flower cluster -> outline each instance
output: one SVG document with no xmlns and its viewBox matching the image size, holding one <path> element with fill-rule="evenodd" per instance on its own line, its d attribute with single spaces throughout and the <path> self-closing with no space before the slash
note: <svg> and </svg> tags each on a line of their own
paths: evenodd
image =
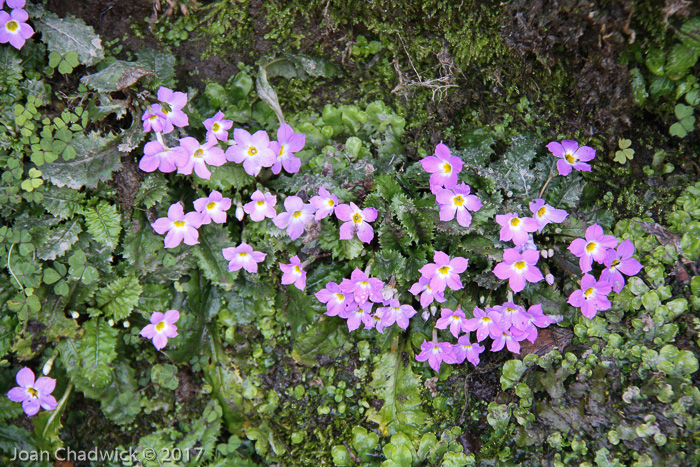
<svg viewBox="0 0 700 467">
<path fill-rule="evenodd" d="M 0 0 L 0 8 L 2 8 L 4 3 L 13 10 L 9 13 L 5 11 L 0 11 L 0 43 L 8 43 L 19 50 L 23 47 L 27 39 L 34 35 L 34 29 L 27 23 L 28 19 L 28 15 L 24 8 L 27 0 Z"/>
<path fill-rule="evenodd" d="M 197 229 L 206 224 L 215 223 L 225 223 L 227 219 L 227 211 L 231 206 L 231 199 L 223 197 L 221 193 L 215 190 L 207 197 L 203 197 L 194 201 L 195 211 L 185 214 L 182 204 L 178 202 L 170 206 L 166 217 L 160 218 L 151 224 L 154 230 L 159 234 L 167 234 L 164 240 L 165 248 L 173 248 L 179 245 L 183 240 L 188 245 L 195 245 L 199 243 L 199 233 Z"/>
</svg>

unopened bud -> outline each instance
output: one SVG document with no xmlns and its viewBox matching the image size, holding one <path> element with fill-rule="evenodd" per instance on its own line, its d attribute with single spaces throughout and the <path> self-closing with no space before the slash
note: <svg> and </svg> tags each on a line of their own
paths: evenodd
<svg viewBox="0 0 700 467">
<path fill-rule="evenodd" d="M 550 285 L 552 285 L 554 282 L 554 278 L 552 274 L 547 274 L 545 277 L 546 282 Z"/>
<path fill-rule="evenodd" d="M 553 257 L 554 253 L 554 250 L 550 248 L 548 251 L 548 255 L 550 258 Z"/>
<path fill-rule="evenodd" d="M 541 256 L 542 258 L 546 258 L 548 257 L 548 253 L 547 250 L 542 250 L 541 252 Z"/>
<path fill-rule="evenodd" d="M 507 197 L 511 197 L 513 196 L 513 192 L 512 191 L 508 191 L 507 193 Z"/>
<path fill-rule="evenodd" d="M 430 317 L 431 316 L 429 310 L 428 312 L 427 310 L 422 313 L 422 317 L 424 321 L 427 321 Z"/>
<path fill-rule="evenodd" d="M 122 324 L 124 328 L 129 328 L 130 326 L 130 322 L 128 321 L 124 321 Z"/>
<path fill-rule="evenodd" d="M 53 354 L 53 355 L 45 364 L 42 369 L 42 373 L 44 376 L 48 375 L 51 371 L 54 362 L 58 354 L 57 352 Z"/>
<path fill-rule="evenodd" d="M 480 304 L 483 304 L 485 302 L 485 298 L 482 294 L 482 296 L 480 296 L 479 300 Z"/>
<path fill-rule="evenodd" d="M 113 327 L 114 325 L 115 324 L 113 319 L 109 319 L 108 322 L 109 326 Z"/>
<path fill-rule="evenodd" d="M 433 305 L 431 305 L 430 310 L 431 315 L 435 315 L 437 311 L 437 306 Z"/>
<path fill-rule="evenodd" d="M 77 311 L 73 311 L 72 313 L 71 311 L 71 317 L 74 319 L 78 319 L 80 315 Z"/>
<path fill-rule="evenodd" d="M 235 217 L 240 221 L 242 221 L 244 216 L 244 211 L 242 206 L 238 206 L 235 211 Z"/>
</svg>

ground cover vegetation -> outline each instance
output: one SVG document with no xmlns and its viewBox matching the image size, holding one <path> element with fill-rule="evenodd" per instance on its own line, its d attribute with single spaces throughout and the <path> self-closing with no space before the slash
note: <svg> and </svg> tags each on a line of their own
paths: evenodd
<svg viewBox="0 0 700 467">
<path fill-rule="evenodd" d="M 133 450 L 137 459 L 107 458 L 98 465 L 264 466 L 689 465 L 699 464 L 700 192 L 695 110 L 700 106 L 700 10 L 685 1 L 569 2 L 381 2 L 136 1 L 119 3 L 6 0 L 0 18 L 0 218 L 0 461 L 11 466 L 15 451 L 52 453 L 51 460 L 30 458 L 22 465 L 53 466 L 56 452 Z M 97 465 L 93 459 L 73 459 L 74 465 Z"/>
</svg>

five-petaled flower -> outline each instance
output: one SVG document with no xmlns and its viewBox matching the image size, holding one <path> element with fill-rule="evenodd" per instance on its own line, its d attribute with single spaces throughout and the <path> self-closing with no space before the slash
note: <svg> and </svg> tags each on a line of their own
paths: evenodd
<svg viewBox="0 0 700 467">
<path fill-rule="evenodd" d="M 193 170 L 199 177 L 209 180 L 211 176 L 211 172 L 207 165 L 221 166 L 226 162 L 226 158 L 222 149 L 218 147 L 216 139 L 207 140 L 204 144 L 200 144 L 195 138 L 190 137 L 180 138 L 180 145 L 187 151 L 188 157 L 187 162 L 178 167 L 178 173 L 187 175 L 191 174 Z"/>
<path fill-rule="evenodd" d="M 351 201 L 350 205 L 344 204 L 338 205 L 335 210 L 336 217 L 343 222 L 340 228 L 340 240 L 350 240 L 356 233 L 359 240 L 366 243 L 370 243 L 374 237 L 374 231 L 372 227 L 368 222 L 372 222 L 376 219 L 378 214 L 376 209 L 370 207 L 361 209 Z"/>
<path fill-rule="evenodd" d="M 519 292 L 523 290 L 527 282 L 538 282 L 544 279 L 540 270 L 535 266 L 539 259 L 539 251 L 535 250 L 524 250 L 521 255 L 516 249 L 505 249 L 503 256 L 503 262 L 496 265 L 493 271 L 498 278 L 504 280 L 509 278 L 509 285 L 514 292 Z"/>
<path fill-rule="evenodd" d="M 456 217 L 458 224 L 466 228 L 471 225 L 472 217 L 469 211 L 478 211 L 483 205 L 476 196 L 470 194 L 470 186 L 462 183 L 450 189 L 443 188 L 436 190 L 436 200 L 440 207 L 440 221 L 450 221 Z"/>
<path fill-rule="evenodd" d="M 204 121 L 203 124 L 207 131 L 206 139 L 217 139 L 221 141 L 228 141 L 228 131 L 233 127 L 233 121 L 224 119 L 224 114 L 219 110 L 214 116 Z"/>
<path fill-rule="evenodd" d="M 463 335 L 458 339 L 458 343 L 453 346 L 453 353 L 456 359 L 455 363 L 459 364 L 463 363 L 465 359 L 476 366 L 480 363 L 480 355 L 485 349 L 485 347 L 477 343 L 471 344 L 467 335 Z"/>
<path fill-rule="evenodd" d="M 643 267 L 640 262 L 632 257 L 635 251 L 634 244 L 628 239 L 619 244 L 617 250 L 609 249 L 604 263 L 606 267 L 602 272 L 600 278 L 602 281 L 606 281 L 612 284 L 612 288 L 617 294 L 621 291 L 626 283 L 623 274 L 630 276 L 635 276 Z"/>
<path fill-rule="evenodd" d="M 338 200 L 337 196 L 331 193 L 324 187 L 320 187 L 318 195 L 311 198 L 309 203 L 316 209 L 315 218 L 317 222 L 333 213 L 338 205 Z"/>
<path fill-rule="evenodd" d="M 215 190 L 214 189 L 209 196 L 200 198 L 194 201 L 194 207 L 201 215 L 201 225 L 209 224 L 212 222 L 224 224 L 227 220 L 227 215 L 226 211 L 231 208 L 232 202 L 230 198 L 223 197 L 221 193 Z"/>
<path fill-rule="evenodd" d="M 524 245 L 528 240 L 530 236 L 529 234 L 538 230 L 539 228 L 538 222 L 532 218 L 521 218 L 515 213 L 509 213 L 504 215 L 497 215 L 496 218 L 497 223 L 502 226 L 500 233 L 500 240 L 504 241 L 508 241 L 512 240 L 516 246 Z"/>
<path fill-rule="evenodd" d="M 476 331 L 477 341 L 480 342 L 487 337 L 496 338 L 502 331 L 499 325 L 500 319 L 500 315 L 495 309 L 489 308 L 485 311 L 477 307 L 473 308 L 473 318 L 466 320 L 463 325 L 463 330 L 466 332 Z"/>
<path fill-rule="evenodd" d="M 390 299 L 387 307 L 380 307 L 377 311 L 376 315 L 380 318 L 380 322 L 375 326 L 378 332 L 383 333 L 383 328 L 393 325 L 395 323 L 402 329 L 407 329 L 409 325 L 409 319 L 417 313 L 415 309 L 410 305 L 401 305 L 398 299 Z"/>
<path fill-rule="evenodd" d="M 186 149 L 180 146 L 169 148 L 164 147 L 162 143 L 158 141 L 150 141 L 144 147 L 144 154 L 139 163 L 139 168 L 145 172 L 152 172 L 159 170 L 164 173 L 174 172 L 178 167 L 187 163 L 189 157 Z"/>
<path fill-rule="evenodd" d="M 444 143 L 439 143 L 436 147 L 435 152 L 435 156 L 428 156 L 420 161 L 422 166 L 427 172 L 432 174 L 429 181 L 431 191 L 435 192 L 439 187 L 452 188 L 457 184 L 458 178 L 458 174 L 461 170 L 463 166 L 463 161 L 458 157 L 452 156 L 448 147 Z"/>
<path fill-rule="evenodd" d="M 445 253 L 441 251 L 434 251 L 434 263 L 428 263 L 419 270 L 424 277 L 430 279 L 430 286 L 433 291 L 438 292 L 444 292 L 447 286 L 454 290 L 459 290 L 463 288 L 459 275 L 467 269 L 469 260 L 462 257 L 456 257 L 452 259 Z"/>
<path fill-rule="evenodd" d="M 430 305 L 434 300 L 441 304 L 447 300 L 446 299 L 443 292 L 433 290 L 430 285 L 431 279 L 421 275 L 418 282 L 413 284 L 409 290 L 414 296 L 420 294 L 420 305 L 424 308 Z"/>
<path fill-rule="evenodd" d="M 160 104 L 153 104 L 150 109 L 145 112 L 142 117 L 143 126 L 144 132 L 149 132 L 152 130 L 159 133 L 163 132 L 166 126 L 167 122 L 167 118 L 164 112 L 163 113 Z"/>
<path fill-rule="evenodd" d="M 251 201 L 243 206 L 244 211 L 248 214 L 252 221 L 259 222 L 266 218 L 274 218 L 277 214 L 274 207 L 276 204 L 276 196 L 268 194 L 267 195 L 263 194 L 260 190 L 256 190 L 251 196 Z"/>
<path fill-rule="evenodd" d="M 247 131 L 242 129 L 234 129 L 234 139 L 236 144 L 230 147 L 226 151 L 226 156 L 227 160 L 238 163 L 243 163 L 244 170 L 250 175 L 257 176 L 263 167 L 270 167 L 275 163 L 276 155 L 270 147 L 269 135 L 261 129 L 252 135 Z"/>
<path fill-rule="evenodd" d="M 612 290 L 610 283 L 602 280 L 596 281 L 595 277 L 589 274 L 585 274 L 581 280 L 581 289 L 575 291 L 569 296 L 568 303 L 575 307 L 580 307 L 582 313 L 586 318 L 591 319 L 600 311 L 608 310 L 612 305 L 607 296 Z"/>
<path fill-rule="evenodd" d="M 159 234 L 167 234 L 164 240 L 164 244 L 165 248 L 173 248 L 177 246 L 184 240 L 185 244 L 190 245 L 198 244 L 199 234 L 197 230 L 201 225 L 201 214 L 197 212 L 184 213 L 183 207 L 179 202 L 170 206 L 168 210 L 167 217 L 157 219 L 152 225 L 153 229 Z"/>
<path fill-rule="evenodd" d="M 188 116 L 182 110 L 187 103 L 187 96 L 184 92 L 172 91 L 171 89 L 161 86 L 157 92 L 157 97 L 161 104 L 156 104 L 159 108 L 160 112 L 164 113 L 165 119 L 163 133 L 166 134 L 172 132 L 175 126 L 182 128 L 187 127 L 189 124 Z"/>
<path fill-rule="evenodd" d="M 56 399 L 51 394 L 55 388 L 56 380 L 49 377 L 41 377 L 35 380 L 35 375 L 31 369 L 24 367 L 16 374 L 16 381 L 19 387 L 13 387 L 7 394 L 8 398 L 14 402 L 21 402 L 24 411 L 27 416 L 34 416 L 42 407 L 46 410 L 54 410 L 57 405 Z"/>
<path fill-rule="evenodd" d="M 437 321 L 435 327 L 442 330 L 447 329 L 449 326 L 450 331 L 454 337 L 458 337 L 466 320 L 464 312 L 459 308 L 453 311 L 444 307 L 441 312 L 441 317 Z"/>
<path fill-rule="evenodd" d="M 381 293 L 384 282 L 376 278 L 369 278 L 364 272 L 356 268 L 351 274 L 351 279 L 343 279 L 340 285 L 340 289 L 346 293 L 352 293 L 355 301 L 359 306 L 369 300 L 379 303 L 382 303 L 384 299 Z"/>
<path fill-rule="evenodd" d="M 452 343 L 444 342 L 424 341 L 421 345 L 421 353 L 415 356 L 417 361 L 422 362 L 428 361 L 430 366 L 434 371 L 439 372 L 440 366 L 443 361 L 449 364 L 453 364 L 458 362 L 458 358 L 454 355 Z"/>
<path fill-rule="evenodd" d="M 544 199 L 533 199 L 529 206 L 535 220 L 538 224 L 540 232 L 548 223 L 560 223 L 564 221 L 569 214 L 564 210 L 554 208 L 548 204 L 546 204 Z"/>
<path fill-rule="evenodd" d="M 304 290 L 306 285 L 306 273 L 300 260 L 297 255 L 290 258 L 290 264 L 279 263 L 281 269 L 283 273 L 281 283 L 286 285 L 293 284 L 300 290 Z"/>
<path fill-rule="evenodd" d="M 270 170 L 275 174 L 280 174 L 282 167 L 289 173 L 295 173 L 299 171 L 301 164 L 301 160 L 293 154 L 302 150 L 305 145 L 305 134 L 295 133 L 291 126 L 284 122 L 277 131 L 277 141 L 270 142 L 270 148 L 275 155 L 276 153 L 276 159 Z"/>
<path fill-rule="evenodd" d="M 258 251 L 254 251 L 252 247 L 243 241 L 239 246 L 235 247 L 224 248 L 222 251 L 224 258 L 229 261 L 229 271 L 233 272 L 241 269 L 242 268 L 251 273 L 258 273 L 258 263 L 264 261 L 266 254 Z"/>
<path fill-rule="evenodd" d="M 343 291 L 336 282 L 328 282 L 325 288 L 315 293 L 316 298 L 321 302 L 326 304 L 327 308 L 326 315 L 331 316 L 336 316 L 343 313 L 350 306 L 355 306 L 355 303 L 353 294 Z"/>
<path fill-rule="evenodd" d="M 20 3 L 24 6 L 23 2 L 8 0 L 8 6 L 14 8 L 9 15 L 6 11 L 0 11 L 0 43 L 9 43 L 17 49 L 21 49 L 25 43 L 34 33 L 33 28 L 26 23 L 28 16 L 27 12 L 19 7 L 12 5 L 19 5 Z"/>
<path fill-rule="evenodd" d="M 150 319 L 150 324 L 146 326 L 140 331 L 140 335 L 153 341 L 154 346 L 159 350 L 165 347 L 168 341 L 168 338 L 173 338 L 177 336 L 177 327 L 174 323 L 179 320 L 180 314 L 178 310 L 169 310 L 164 313 L 158 312 L 154 312 Z"/>
<path fill-rule="evenodd" d="M 557 168 L 560 175 L 566 176 L 571 173 L 572 168 L 578 171 L 591 171 L 591 167 L 587 162 L 595 158 L 596 151 L 592 148 L 587 146 L 583 146 L 579 147 L 579 143 L 571 140 L 563 140 L 561 143 L 557 142 L 551 142 L 546 146 L 554 156 L 560 159 L 557 163 Z"/>
<path fill-rule="evenodd" d="M 292 240 L 299 238 L 304 231 L 306 224 L 312 220 L 314 212 L 312 206 L 304 203 L 300 197 L 296 196 L 288 196 L 283 203 L 287 211 L 279 214 L 273 219 L 273 223 L 280 229 L 285 229 Z"/>
<path fill-rule="evenodd" d="M 605 235 L 602 227 L 596 224 L 587 228 L 585 234 L 585 239 L 574 239 L 568 248 L 575 256 L 579 257 L 579 264 L 583 273 L 591 272 L 593 260 L 601 264 L 605 261 L 609 249 L 617 247 L 618 239 L 611 235 Z"/>
</svg>

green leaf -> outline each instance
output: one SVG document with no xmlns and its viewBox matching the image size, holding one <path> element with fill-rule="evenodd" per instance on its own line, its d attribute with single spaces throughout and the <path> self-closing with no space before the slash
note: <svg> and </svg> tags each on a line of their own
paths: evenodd
<svg viewBox="0 0 700 467">
<path fill-rule="evenodd" d="M 61 279 L 63 277 L 55 270 L 51 268 L 48 268 L 44 270 L 43 280 L 45 284 L 50 285 L 55 283 Z"/>
<path fill-rule="evenodd" d="M 687 74 L 688 70 L 694 66 L 698 59 L 698 50 L 692 48 L 683 44 L 676 44 L 670 53 L 666 62 L 665 75 L 674 80 L 678 80 Z"/>
<path fill-rule="evenodd" d="M 645 81 L 641 72 L 638 67 L 630 70 L 631 81 L 632 85 L 634 99 L 636 104 L 641 107 L 643 106 L 647 99 L 649 95 L 646 89 Z"/>
<path fill-rule="evenodd" d="M 153 73 L 161 80 L 166 83 L 171 82 L 174 78 L 175 56 L 168 52 L 164 52 L 151 49 L 142 49 L 137 52 L 137 64 L 147 70 Z"/>
<path fill-rule="evenodd" d="M 36 28 L 42 35 L 42 39 L 46 44 L 49 50 L 56 52 L 65 59 L 68 54 L 74 54 L 78 61 L 87 66 L 93 65 L 104 59 L 104 50 L 99 37 L 91 26 L 86 25 L 84 21 L 69 15 L 63 19 L 50 12 L 45 12 L 43 16 L 34 22 Z"/>
<path fill-rule="evenodd" d="M 663 76 L 664 72 L 664 67 L 666 60 L 665 56 L 662 50 L 658 48 L 654 48 L 648 51 L 645 63 L 648 69 L 654 74 L 658 76 Z"/>
<path fill-rule="evenodd" d="M 153 382 L 163 388 L 173 390 L 177 389 L 179 382 L 177 376 L 177 367 L 170 364 L 163 364 L 165 365 L 155 364 L 151 370 L 151 378 Z"/>
<path fill-rule="evenodd" d="M 679 120 L 682 120 L 687 117 L 692 116 L 694 111 L 693 107 L 689 106 L 680 103 L 675 106 L 674 112 L 676 116 Z"/>
<path fill-rule="evenodd" d="M 11 86 L 19 84 L 22 79 L 22 69 L 21 65 L 22 61 L 18 56 L 18 52 L 12 47 L 0 47 L 0 89 L 5 90 Z"/>
<path fill-rule="evenodd" d="M 96 296 L 98 306 L 104 312 L 106 317 L 119 321 L 126 319 L 139 301 L 143 288 L 136 277 L 122 277 L 98 290 Z"/>
<path fill-rule="evenodd" d="M 215 284 L 220 285 L 225 288 L 230 288 L 233 284 L 233 277 L 228 270 L 228 262 L 223 256 L 222 252 L 223 248 L 231 247 L 234 243 L 230 237 L 228 231 L 224 226 L 218 224 L 214 224 L 205 229 L 201 229 L 199 233 L 199 244 L 193 247 L 193 251 L 196 261 L 205 277 L 210 280 Z"/>
<path fill-rule="evenodd" d="M 657 98 L 668 94 L 672 92 L 674 88 L 674 83 L 668 78 L 664 76 L 654 76 L 651 80 L 649 91 L 653 98 Z"/>
<path fill-rule="evenodd" d="M 246 186 L 252 185 L 255 179 L 244 171 L 242 165 L 236 164 L 226 164 L 219 167 L 210 167 L 212 174 L 209 180 L 198 178 L 197 183 L 202 186 L 224 192 L 229 191 L 233 189 L 238 190 Z"/>
<path fill-rule="evenodd" d="M 103 414 L 110 420 L 120 425 L 130 424 L 141 411 L 140 400 L 141 396 L 138 390 L 138 386 L 135 380 L 135 370 L 123 362 L 116 362 L 114 370 L 115 376 L 111 384 L 100 397 L 100 404 Z"/>
<path fill-rule="evenodd" d="M 325 316 L 299 336 L 294 345 L 292 352 L 292 356 L 296 362 L 309 366 L 317 365 L 319 356 L 332 354 L 336 354 L 342 351 L 347 339 L 347 329 L 345 321 Z"/>
<path fill-rule="evenodd" d="M 51 229 L 41 243 L 37 248 L 37 255 L 40 259 L 47 260 L 54 260 L 61 257 L 78 241 L 79 234 L 83 231 L 77 217 Z"/>
<path fill-rule="evenodd" d="M 140 78 L 153 74 L 154 72 L 143 68 L 140 63 L 117 60 L 102 70 L 98 72 L 81 78 L 81 82 L 90 88 L 102 92 L 113 92 L 122 90 L 137 83 Z"/>
<path fill-rule="evenodd" d="M 86 223 L 88 232 L 95 238 L 95 240 L 103 245 L 113 248 L 117 246 L 118 242 L 118 238 L 121 231 L 121 218 L 115 205 L 113 205 L 102 199 L 98 204 L 92 207 L 84 209 L 83 213 Z"/>
<path fill-rule="evenodd" d="M 131 269 L 136 272 L 141 276 L 149 272 L 153 272 L 162 266 L 156 259 L 158 251 L 163 248 L 163 240 L 161 236 L 156 235 L 143 213 L 136 211 L 130 224 L 125 229 L 125 235 L 122 245 L 123 249 L 122 254 L 129 264 Z"/>
<path fill-rule="evenodd" d="M 526 136 L 518 136 L 513 139 L 511 144 L 506 152 L 499 160 L 499 162 L 493 165 L 495 172 L 494 177 L 497 183 L 505 192 L 512 192 L 512 196 L 518 196 L 533 197 L 537 193 L 534 186 L 537 181 L 540 186 L 545 181 L 538 182 L 535 173 L 530 169 L 536 153 L 536 148 L 540 145 L 534 138 Z"/>
<path fill-rule="evenodd" d="M 417 438 L 420 431 L 427 421 L 428 415 L 421 409 L 420 380 L 412 371 L 410 363 L 404 366 L 402 351 L 396 343 L 390 352 L 383 354 L 375 365 L 372 374 L 373 379 L 370 385 L 374 390 L 376 395 L 384 401 L 382 408 L 378 411 L 372 407 L 368 410 L 367 419 L 378 424 L 381 432 L 385 435 L 401 432 L 411 437 Z"/>
<path fill-rule="evenodd" d="M 50 411 L 43 411 L 32 418 L 34 425 L 34 437 L 37 442 L 37 446 L 44 451 L 54 452 L 59 448 L 63 447 L 63 441 L 60 439 L 59 434 L 62 427 L 61 418 L 67 406 L 67 402 L 73 387 L 69 385 L 64 394 L 58 401 L 56 408 Z"/>
</svg>

